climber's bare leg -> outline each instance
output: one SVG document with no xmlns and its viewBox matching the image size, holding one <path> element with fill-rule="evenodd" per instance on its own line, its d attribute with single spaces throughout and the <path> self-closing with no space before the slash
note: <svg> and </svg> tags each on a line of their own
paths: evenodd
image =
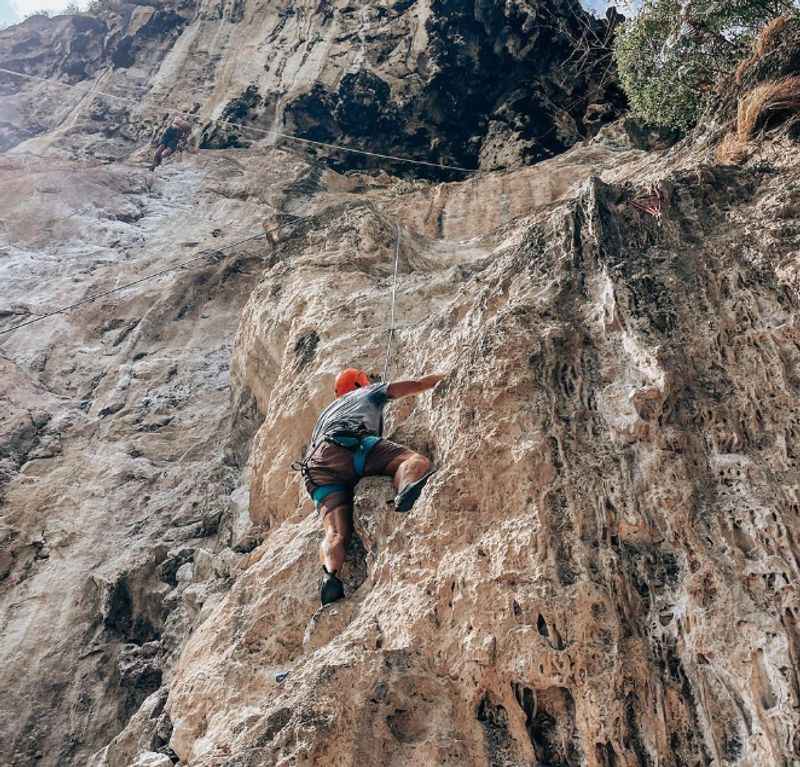
<svg viewBox="0 0 800 767">
<path fill-rule="evenodd" d="M 326 534 L 320 546 L 320 555 L 321 561 L 329 573 L 339 572 L 344 562 L 346 551 L 352 535 L 353 525 L 353 510 L 351 505 L 341 505 L 326 513 L 323 518 L 323 526 Z"/>
<path fill-rule="evenodd" d="M 389 463 L 386 468 L 386 473 L 392 476 L 395 489 L 399 491 L 419 479 L 431 469 L 431 463 L 429 459 L 422 455 L 409 450 L 405 453 L 399 456 Z"/>
<path fill-rule="evenodd" d="M 383 475 L 392 477 L 397 494 L 394 500 L 395 511 L 408 512 L 422 492 L 433 472 L 431 461 L 425 456 L 383 438 L 374 447 L 367 460 L 365 476 Z"/>
<path fill-rule="evenodd" d="M 166 148 L 162 145 L 159 145 L 156 150 L 154 154 L 152 162 L 150 166 L 150 170 L 152 171 L 159 167 L 161 163 L 163 158 L 163 154 Z"/>
</svg>

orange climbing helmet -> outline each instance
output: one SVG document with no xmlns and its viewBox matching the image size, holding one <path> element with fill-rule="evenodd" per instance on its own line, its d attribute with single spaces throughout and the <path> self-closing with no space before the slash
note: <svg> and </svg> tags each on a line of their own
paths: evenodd
<svg viewBox="0 0 800 767">
<path fill-rule="evenodd" d="M 358 388 L 369 385 L 370 380 L 365 371 L 352 368 L 347 368 L 339 373 L 335 382 L 335 396 L 340 397 L 351 392 Z"/>
</svg>

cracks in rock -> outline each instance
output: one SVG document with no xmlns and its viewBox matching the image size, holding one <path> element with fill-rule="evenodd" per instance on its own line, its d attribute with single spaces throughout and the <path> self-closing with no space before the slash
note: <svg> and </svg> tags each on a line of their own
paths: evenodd
<svg viewBox="0 0 800 767">
<path fill-rule="evenodd" d="M 538 764 L 554 767 L 578 767 L 584 762 L 575 722 L 575 702 L 569 690 L 562 687 L 551 687 L 536 689 L 519 682 L 511 682 L 511 689 L 514 699 L 525 716 L 525 729 Z M 476 717 L 484 732 L 484 741 L 488 762 L 491 767 L 513 767 L 521 763 L 521 753 L 513 733 L 507 710 L 503 704 L 497 701 L 490 691 L 485 691 L 477 706 Z"/>
<path fill-rule="evenodd" d="M 566 649 L 567 645 L 563 640 L 555 625 L 549 626 L 543 615 L 539 613 L 537 620 L 537 629 L 539 633 L 548 643 L 553 649 L 560 652 Z"/>
<path fill-rule="evenodd" d="M 517 764 L 517 759 L 515 743 L 510 732 L 507 711 L 502 704 L 494 702 L 490 693 L 486 691 L 477 706 L 476 717 L 484 732 L 484 743 L 489 767 L 512 767 Z"/>
<path fill-rule="evenodd" d="M 154 616 L 139 612 L 139 606 L 135 605 L 131 592 L 128 575 L 124 574 L 111 584 L 104 596 L 103 613 L 103 626 L 113 637 L 139 645 L 152 641 L 158 640 L 161 631 L 152 623 Z M 157 626 L 163 622 L 163 616 L 155 615 Z"/>
<path fill-rule="evenodd" d="M 350 597 L 359 589 L 369 576 L 369 571 L 367 563 L 368 553 L 360 535 L 354 529 L 346 554 L 344 567 L 340 576 L 345 586 L 346 594 Z M 368 552 L 374 559 L 375 552 Z"/>
<path fill-rule="evenodd" d="M 4 497 L 6 488 L 29 461 L 53 458 L 62 453 L 62 433 L 64 428 L 58 421 L 53 419 L 53 413 L 46 409 L 16 408 L 10 400 L 5 400 L 3 404 L 9 409 L 4 419 L 6 432 L 0 435 L 0 504 Z M 6 575 L 10 572 L 3 567 Z"/>
<path fill-rule="evenodd" d="M 635 692 L 628 693 L 625 703 L 625 722 L 628 733 L 628 746 L 633 752 L 637 760 L 637 767 L 653 767 L 653 763 L 647 750 L 642 740 L 642 737 L 637 716 L 637 711 L 641 710 L 639 699 Z M 675 748 L 675 742 L 673 738 L 671 745 Z"/>
<path fill-rule="evenodd" d="M 670 707 L 670 715 L 673 726 L 671 745 L 677 759 L 681 759 L 686 765 L 695 763 L 697 759 L 701 759 L 703 764 L 712 764 L 713 760 L 708 752 L 704 737 L 704 722 L 694 689 L 684 668 L 683 662 L 678 653 L 676 640 L 667 637 L 663 642 L 654 642 L 653 649 L 655 659 L 661 668 L 661 682 L 665 687 L 674 689 L 677 695 Z M 653 767 L 650 755 L 644 745 L 638 723 L 638 714 L 641 710 L 641 703 L 636 693 L 630 692 L 626 700 L 626 719 L 632 747 L 642 767 Z"/>
<path fill-rule="evenodd" d="M 568 689 L 561 687 L 551 687 L 532 691 L 529 699 L 535 701 L 535 713 L 527 726 L 527 730 L 538 759 L 543 763 L 557 767 L 577 767 L 583 763 L 582 755 L 575 725 L 575 705 L 573 697 Z M 526 697 L 523 691 L 523 705 Z"/>
<path fill-rule="evenodd" d="M 242 469 L 246 466 L 250 453 L 252 441 L 263 420 L 264 414 L 260 412 L 255 395 L 247 388 L 242 386 L 234 393 L 231 407 L 230 432 L 225 449 L 224 463 L 233 468 Z"/>
<path fill-rule="evenodd" d="M 516 701 L 524 713 L 526 718 L 525 724 L 526 730 L 533 746 L 534 740 L 534 724 L 537 714 L 537 702 L 534 690 L 520 683 L 512 682 L 511 685 Z"/>
<path fill-rule="evenodd" d="M 617 756 L 613 745 L 609 742 L 595 744 L 595 757 L 600 767 L 618 767 Z"/>
<path fill-rule="evenodd" d="M 179 549 L 174 553 L 158 565 L 157 572 L 160 580 L 174 588 L 178 585 L 177 575 L 178 571 L 183 565 L 193 562 L 195 550 L 190 547 L 185 547 Z"/>
<path fill-rule="evenodd" d="M 315 357 L 320 338 L 316 331 L 313 330 L 299 336 L 296 341 L 294 347 L 295 361 L 298 371 L 302 371 L 305 367 L 311 363 Z"/>
<path fill-rule="evenodd" d="M 146 698 L 161 687 L 162 681 L 162 669 L 159 654 L 161 646 L 157 640 L 140 645 L 130 644 L 121 647 L 117 663 L 118 683 L 122 696 L 120 703 L 123 713 L 121 719 L 125 720 L 138 710 Z"/>
</svg>

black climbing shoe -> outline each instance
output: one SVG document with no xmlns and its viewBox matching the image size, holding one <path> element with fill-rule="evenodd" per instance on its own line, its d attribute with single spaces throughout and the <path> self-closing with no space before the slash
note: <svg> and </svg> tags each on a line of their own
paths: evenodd
<svg viewBox="0 0 800 767">
<path fill-rule="evenodd" d="M 436 470 L 432 468 L 419 479 L 405 486 L 397 495 L 394 500 L 395 510 L 399 512 L 406 512 L 410 510 L 420 495 L 427 482 Z"/>
<path fill-rule="evenodd" d="M 322 606 L 328 605 L 345 597 L 343 582 L 337 577 L 335 573 L 329 573 L 323 565 L 324 574 L 321 587 L 320 596 Z"/>
</svg>

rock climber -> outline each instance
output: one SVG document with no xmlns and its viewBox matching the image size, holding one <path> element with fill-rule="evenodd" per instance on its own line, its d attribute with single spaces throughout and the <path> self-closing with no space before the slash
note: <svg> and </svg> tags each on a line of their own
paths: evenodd
<svg viewBox="0 0 800 767">
<path fill-rule="evenodd" d="M 278 235 L 280 227 L 280 223 L 277 219 L 276 215 L 273 214 L 266 218 L 262 222 L 262 226 L 264 230 L 267 251 L 272 251 L 277 244 L 279 239 Z"/>
<path fill-rule="evenodd" d="M 345 597 L 343 583 L 338 577 L 353 530 L 353 496 L 355 487 L 361 478 L 367 476 L 391 476 L 396 490 L 394 505 L 396 512 L 406 512 L 410 510 L 434 471 L 428 458 L 382 437 L 384 408 L 388 401 L 419 394 L 437 386 L 444 376 L 435 374 L 418 379 L 388 383 L 371 383 L 365 371 L 349 368 L 342 371 L 335 380 L 335 400 L 319 415 L 305 458 L 294 467 L 302 472 L 307 490 L 321 513 L 325 535 L 320 547 L 323 575 L 320 597 L 323 606 Z"/>
<path fill-rule="evenodd" d="M 188 138 L 191 127 L 189 123 L 180 117 L 176 117 L 168 128 L 164 131 L 159 140 L 151 166 L 149 170 L 153 171 L 166 159 L 184 146 Z"/>
</svg>

